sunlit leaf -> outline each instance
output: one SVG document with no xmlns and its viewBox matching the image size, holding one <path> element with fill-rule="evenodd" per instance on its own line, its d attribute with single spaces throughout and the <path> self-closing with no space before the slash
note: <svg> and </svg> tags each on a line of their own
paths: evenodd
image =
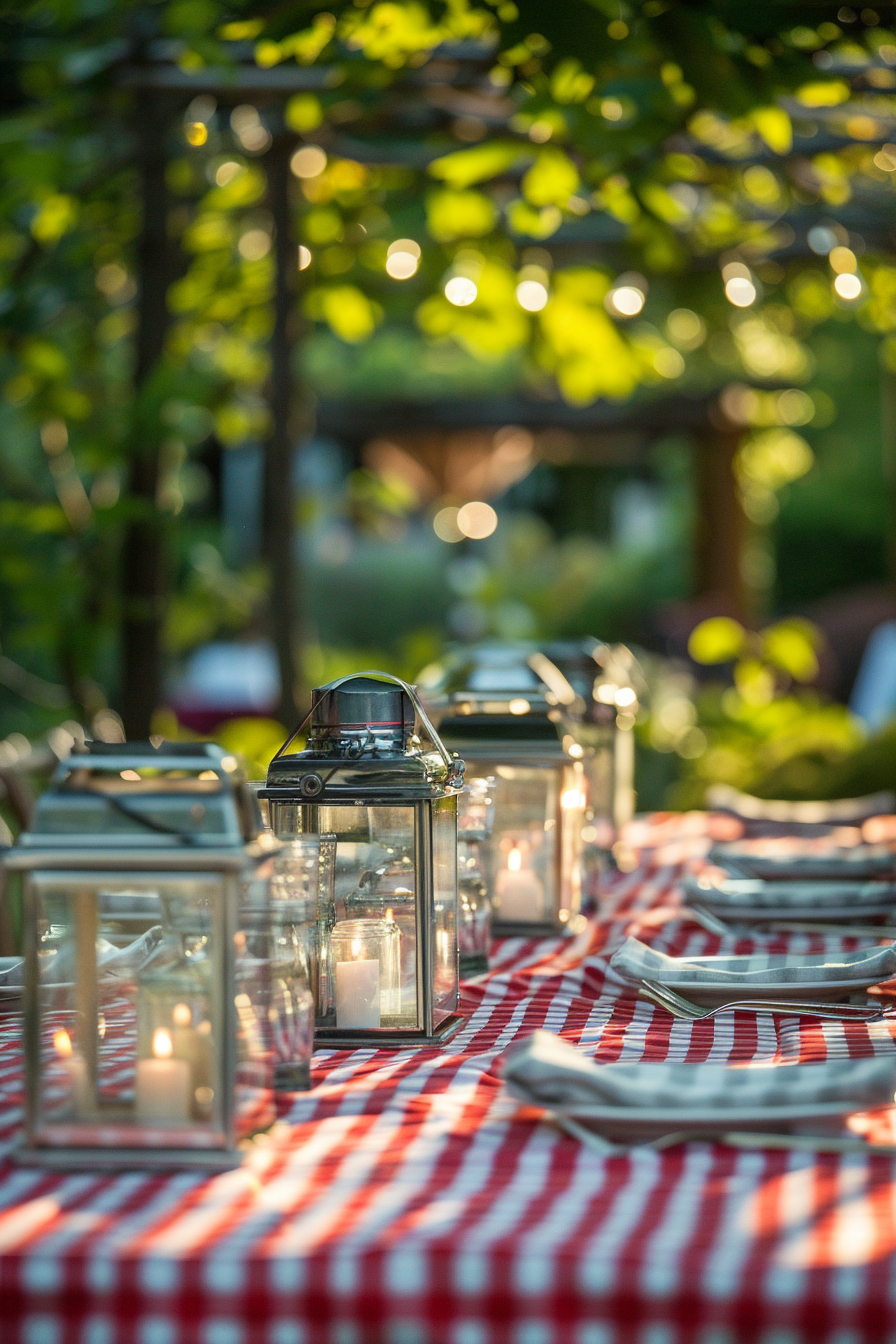
<svg viewBox="0 0 896 1344">
<path fill-rule="evenodd" d="M 529 202 L 537 207 L 565 205 L 578 188 L 580 181 L 578 170 L 570 158 L 561 150 L 555 147 L 548 147 L 541 150 L 535 162 L 524 176 L 521 183 L 523 194 Z"/>
<path fill-rule="evenodd" d="M 779 622 L 763 630 L 761 635 L 763 656 L 773 665 L 802 683 L 814 680 L 819 670 L 816 652 L 819 640 L 819 633 L 809 622 L 792 619 Z"/>
<path fill-rule="evenodd" d="M 726 617 L 711 617 L 699 623 L 691 633 L 688 643 L 688 651 L 692 659 L 696 662 L 709 665 L 732 661 L 740 656 L 744 648 L 746 636 L 743 626 L 733 619 Z"/>
<path fill-rule="evenodd" d="M 497 210 L 492 200 L 483 193 L 471 190 L 463 191 L 452 191 L 447 189 L 429 193 L 426 202 L 428 232 L 438 241 L 446 242 L 465 237 L 470 238 L 479 237 L 489 232 L 494 225 L 497 215 Z"/>
<path fill-rule="evenodd" d="M 464 188 L 490 179 L 504 172 L 525 157 L 529 157 L 531 152 L 518 142 L 497 140 L 454 152 L 431 161 L 428 171 L 431 175 L 444 181 L 455 188 Z"/>
<path fill-rule="evenodd" d="M 793 136 L 790 118 L 786 111 L 776 106 L 768 106 L 755 109 L 751 114 L 751 120 L 762 140 L 777 154 L 783 155 L 789 153 L 792 147 Z"/>
</svg>

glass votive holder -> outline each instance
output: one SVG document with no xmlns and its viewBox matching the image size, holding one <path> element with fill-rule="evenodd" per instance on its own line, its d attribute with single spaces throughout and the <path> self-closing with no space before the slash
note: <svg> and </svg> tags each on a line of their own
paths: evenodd
<svg viewBox="0 0 896 1344">
<path fill-rule="evenodd" d="M 458 840 L 487 840 L 493 831 L 495 808 L 495 791 L 496 781 L 494 775 L 469 777 L 458 801 Z"/>
<path fill-rule="evenodd" d="M 483 869 L 482 846 L 478 840 L 458 841 L 458 940 L 460 977 L 465 978 L 482 973 L 488 969 L 492 910 L 487 881 Z"/>
<path fill-rule="evenodd" d="M 332 961 L 334 969 L 336 1027 L 340 1030 L 375 1029 L 397 1023 L 401 1014 L 401 937 L 397 923 L 390 919 L 360 918 L 336 922 L 330 937 Z"/>
<path fill-rule="evenodd" d="M 298 961 L 313 998 L 317 1025 L 332 1025 L 335 1009 L 330 934 L 335 923 L 335 862 L 336 840 L 332 835 L 303 835 L 285 844 L 271 858 L 270 917 L 273 924 L 288 929 L 297 946 Z"/>
</svg>

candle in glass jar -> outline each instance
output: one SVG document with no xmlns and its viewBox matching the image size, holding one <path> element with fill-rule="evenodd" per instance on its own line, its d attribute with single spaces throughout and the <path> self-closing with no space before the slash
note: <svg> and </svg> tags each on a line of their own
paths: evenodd
<svg viewBox="0 0 896 1344">
<path fill-rule="evenodd" d="M 544 886 L 533 869 L 523 866 L 523 854 L 519 847 L 515 846 L 508 852 L 507 867 L 497 873 L 496 892 L 499 902 L 499 913 L 502 921 L 515 921 L 536 922 L 544 918 Z"/>
<path fill-rule="evenodd" d="M 54 1033 L 53 1042 L 58 1064 L 68 1081 L 68 1091 L 71 1104 L 76 1114 L 82 1113 L 89 1109 L 90 1090 L 88 1081 L 86 1061 L 80 1053 L 74 1050 L 69 1033 L 63 1028 Z"/>
<path fill-rule="evenodd" d="M 380 963 L 378 959 L 362 959 L 363 947 L 361 941 L 356 939 L 350 944 L 353 960 L 337 962 L 335 967 L 337 1028 L 344 1029 L 379 1028 L 381 1024 L 380 1001 Z"/>
<path fill-rule="evenodd" d="M 195 1119 L 209 1119 L 209 1103 L 204 1098 L 211 1094 L 212 1066 L 210 1023 L 206 1019 L 196 1027 L 192 1026 L 193 1012 L 187 1003 L 175 1003 L 172 1013 L 173 1028 L 172 1033 L 173 1057 L 187 1061 L 190 1067 L 193 1092 L 192 1112 Z"/>
<path fill-rule="evenodd" d="M 172 1057 L 174 1048 L 170 1031 L 165 1028 L 156 1028 L 152 1040 L 153 1058 L 138 1060 L 136 1071 L 136 1109 L 138 1118 L 145 1121 L 188 1121 L 190 1117 L 192 1085 L 191 1068 L 187 1060 Z"/>
</svg>

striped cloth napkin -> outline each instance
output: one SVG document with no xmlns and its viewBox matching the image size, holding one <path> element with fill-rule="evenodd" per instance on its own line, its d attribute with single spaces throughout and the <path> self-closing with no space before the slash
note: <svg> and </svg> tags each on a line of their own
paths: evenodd
<svg viewBox="0 0 896 1344">
<path fill-rule="evenodd" d="M 724 913 L 726 909 L 747 907 L 763 909 L 803 908 L 803 914 L 816 910 L 869 907 L 877 909 L 889 903 L 896 904 L 896 882 L 878 881 L 859 882 L 839 881 L 764 881 L 760 879 L 721 878 L 704 873 L 697 877 L 686 877 L 681 885 L 687 902 L 701 904 Z"/>
<path fill-rule="evenodd" d="M 826 981 L 855 981 L 858 987 L 876 984 L 896 976 L 896 943 L 887 946 L 849 952 L 803 954 L 781 953 L 754 953 L 746 955 L 700 957 L 691 959 L 671 957 L 631 937 L 614 953 L 610 963 L 611 968 L 626 978 L 637 981 L 648 979 L 673 987 L 708 985 L 762 985 L 792 983 L 819 984 Z"/>
<path fill-rule="evenodd" d="M 885 844 L 859 844 L 849 847 L 810 848 L 807 844 L 803 852 L 781 852 L 782 847 L 772 840 L 756 842 L 748 848 L 741 842 L 715 844 L 710 850 L 707 861 L 724 869 L 733 877 L 790 880 L 800 879 L 859 880 L 873 878 L 893 878 L 896 874 L 896 854 Z"/>
<path fill-rule="evenodd" d="M 501 1060 L 501 1074 L 512 1095 L 525 1104 L 569 1110 L 590 1106 L 637 1108 L 691 1109 L 697 1106 L 734 1112 L 749 1107 L 782 1107 L 848 1101 L 854 1110 L 893 1103 L 896 1086 L 896 1055 L 866 1059 L 834 1060 L 804 1065 L 744 1067 L 707 1063 L 612 1063 L 601 1066 L 549 1031 L 542 1029 L 510 1046 Z"/>
</svg>

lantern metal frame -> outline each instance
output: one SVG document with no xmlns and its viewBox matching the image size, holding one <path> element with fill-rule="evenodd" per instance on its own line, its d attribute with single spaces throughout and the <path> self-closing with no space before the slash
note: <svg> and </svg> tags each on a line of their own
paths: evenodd
<svg viewBox="0 0 896 1344">
<path fill-rule="evenodd" d="M 283 806 L 295 807 L 295 821 L 303 833 L 318 834 L 318 808 L 412 808 L 414 821 L 417 1027 L 342 1028 L 319 1023 L 315 1030 L 315 1048 L 403 1048 L 441 1044 L 457 1030 L 464 1020 L 454 1011 L 437 1022 L 435 998 L 435 870 L 432 804 L 448 798 L 455 799 L 463 791 L 464 762 L 445 748 L 414 686 L 391 674 L 368 670 L 343 676 L 314 691 L 311 709 L 270 762 L 267 784 L 257 795 L 268 804 L 274 834 L 285 841 L 293 832 L 283 830 Z M 402 729 L 403 752 L 399 755 L 377 757 L 374 736 L 370 731 L 347 756 L 316 755 L 311 749 L 289 755 L 288 749 L 309 723 L 321 699 L 353 680 L 369 678 L 399 687 L 408 696 L 415 715 L 409 734 Z M 455 907 L 455 976 L 458 984 L 457 911 Z M 429 738 L 430 750 L 426 750 L 420 730 Z M 457 903 L 456 842 L 454 896 Z"/>
<path fill-rule="evenodd" d="M 141 850 L 182 848 L 186 845 L 207 848 L 238 846 L 256 839 L 261 829 L 261 818 L 253 791 L 247 785 L 237 759 L 213 743 L 171 743 L 163 740 L 157 747 L 152 744 L 88 742 L 86 749 L 74 751 L 58 763 L 45 792 L 38 801 L 33 826 L 18 838 L 17 847 L 45 850 L 56 848 L 101 847 Z M 68 784 L 69 777 L 84 769 L 110 773 L 132 770 L 195 772 L 197 781 L 201 772 L 215 773 L 220 789 L 222 828 L 216 831 L 182 830 L 158 824 L 134 807 L 106 797 L 106 801 L 136 824 L 133 831 L 100 832 L 55 830 L 46 826 L 42 814 L 64 794 L 71 799 L 104 795 Z M 166 796 L 163 787 L 153 793 L 151 787 L 140 794 L 144 801 Z M 201 790 L 197 790 L 195 802 L 202 802 Z M 189 789 L 183 789 L 182 796 L 189 796 Z"/>
<path fill-rule="evenodd" d="M 584 781 L 583 750 L 577 735 L 583 702 L 562 671 L 542 652 L 531 646 L 486 645 L 480 651 L 495 657 L 482 686 L 469 685 L 476 649 L 457 649 L 426 697 L 427 706 L 441 732 L 448 727 L 444 740 L 464 758 L 469 771 L 478 766 L 500 780 L 502 767 L 553 772 L 557 780 L 554 822 L 556 837 L 552 866 L 554 918 L 546 920 L 502 919 L 499 905 L 493 909 L 492 930 L 496 936 L 554 936 L 578 931 L 582 872 L 581 854 L 569 876 L 570 890 L 565 891 L 564 849 L 570 823 L 564 825 L 563 802 L 565 772 L 577 769 Z M 496 842 L 499 828 L 496 816 L 492 842 Z M 493 899 L 496 873 L 489 873 Z M 503 681 L 499 674 L 503 668 L 508 674 Z"/>
<path fill-rule="evenodd" d="M 245 849 L 208 848 L 198 849 L 126 851 L 77 848 L 46 850 L 21 846 L 6 853 L 5 868 L 22 873 L 24 880 L 24 1041 L 26 1073 L 26 1120 L 24 1142 L 13 1154 L 18 1163 L 62 1170 L 96 1169 L 227 1170 L 240 1164 L 244 1155 L 237 1146 L 235 1098 L 237 1013 L 234 993 L 236 978 L 235 949 L 240 891 L 248 862 L 267 855 L 253 855 Z M 217 1054 L 221 1069 L 221 1096 L 216 1098 L 215 1128 L 223 1140 L 218 1146 L 182 1147 L 55 1145 L 41 1143 L 39 1130 L 41 1019 L 37 932 L 38 918 L 36 876 L 39 872 L 86 883 L 107 878 L 109 874 L 211 875 L 220 878 L 222 888 L 211 912 L 223 982 L 212 987 L 221 1028 Z M 88 1018 L 98 1018 L 95 945 L 88 938 L 90 915 L 80 914 L 85 926 L 76 929 L 76 1012 Z M 85 1033 L 88 1076 L 96 1077 L 96 1036 Z M 269 1119 L 252 1132 L 264 1130 L 274 1119 L 273 1104 Z"/>
</svg>

